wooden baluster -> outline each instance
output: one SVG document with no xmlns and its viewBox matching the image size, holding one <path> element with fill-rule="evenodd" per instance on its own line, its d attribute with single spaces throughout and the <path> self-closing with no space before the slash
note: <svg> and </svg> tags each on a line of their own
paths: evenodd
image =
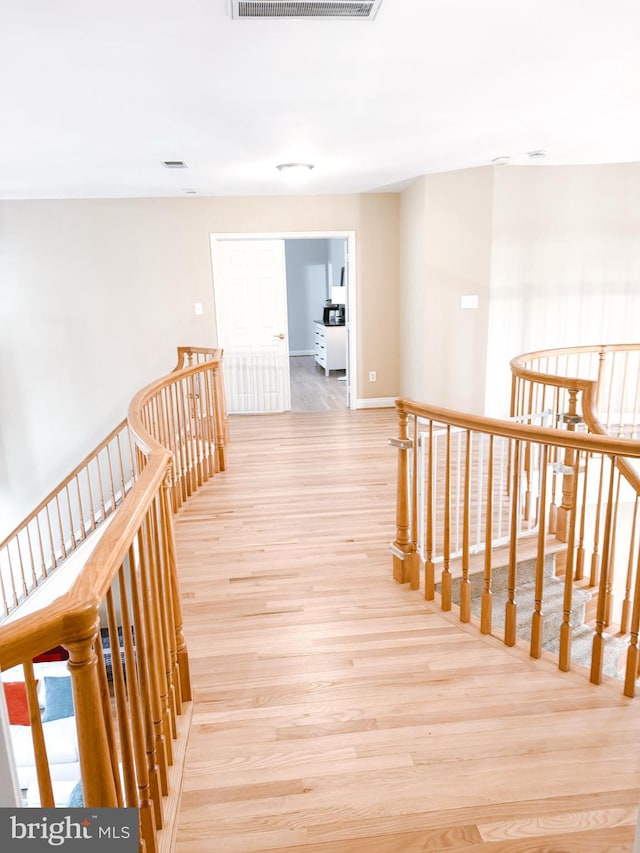
<svg viewBox="0 0 640 853">
<path fill-rule="evenodd" d="M 602 671 L 604 644 L 603 632 L 606 621 L 607 590 L 609 583 L 609 560 L 612 529 L 614 485 L 615 475 L 615 457 L 610 457 L 610 471 L 608 493 L 605 517 L 605 525 L 603 541 L 603 556 L 600 573 L 595 634 L 593 640 L 590 681 L 596 684 L 600 684 L 602 680 Z"/>
<path fill-rule="evenodd" d="M 464 479 L 463 510 L 463 531 L 462 576 L 460 591 L 460 620 L 465 623 L 471 620 L 471 585 L 469 579 L 470 541 L 470 516 L 471 494 L 471 455 L 472 451 L 471 430 L 466 430 L 466 445 Z"/>
<path fill-rule="evenodd" d="M 149 696 L 155 742 L 155 750 L 159 775 L 160 789 L 163 795 L 168 794 L 167 730 L 165 712 L 161 696 L 160 676 L 158 662 L 158 648 L 160 640 L 157 636 L 153 587 L 153 571 L 151 551 L 150 521 L 147 516 L 142 527 L 142 543 L 140 549 L 140 576 L 142 585 L 143 609 L 146 642 L 145 647 L 146 654 L 145 661 L 149 677 Z M 160 823 L 156 814 L 156 821 L 159 827 Z"/>
<path fill-rule="evenodd" d="M 574 520 L 571 515 L 571 508 L 574 504 L 575 479 L 573 473 L 563 473 L 562 480 L 562 500 L 557 512 L 556 535 L 560 541 L 567 542 L 569 537 L 569 527 Z M 567 431 L 575 431 L 577 415 L 577 389 L 569 388 L 569 410 L 566 417 Z M 574 462 L 575 452 L 572 448 L 564 448 L 563 471 L 572 471 Z"/>
<path fill-rule="evenodd" d="M 190 413 L 190 421 L 192 425 L 191 433 L 192 437 L 192 452 L 194 463 L 194 492 L 201 486 L 203 481 L 202 460 L 200 426 L 200 421 L 198 413 L 199 407 L 199 390 L 196 384 L 196 377 L 190 375 L 187 379 L 188 394 Z"/>
<path fill-rule="evenodd" d="M 179 486 L 177 503 L 179 508 L 182 505 L 188 496 L 187 491 L 187 472 L 185 442 L 186 444 L 185 429 L 180 398 L 181 390 L 181 386 L 179 380 L 172 385 L 174 411 L 177 425 L 177 447 L 176 456 L 179 460 Z"/>
<path fill-rule="evenodd" d="M 164 518 L 164 499 L 161 488 L 156 495 L 153 511 L 153 521 L 154 549 L 156 569 L 155 579 L 157 592 L 159 627 L 161 633 L 164 665 L 165 705 L 169 720 L 171 736 L 175 739 L 177 732 L 176 714 L 181 712 L 180 682 L 174 679 L 177 667 L 177 657 L 174 620 L 171 600 L 170 575 Z M 168 762 L 173 763 L 171 753 Z M 170 748 L 172 754 L 172 744 Z"/>
<path fill-rule="evenodd" d="M 102 710 L 111 762 L 111 769 L 119 808 L 125 804 L 122 789 L 122 782 L 119 771 L 119 762 L 116 736 L 111 703 L 110 689 L 107 678 L 105 657 L 100 636 L 100 641 L 93 644 L 97 659 L 97 670 L 101 696 Z"/>
<path fill-rule="evenodd" d="M 172 438 L 173 466 L 172 499 L 172 508 L 175 513 L 180 506 L 181 483 L 181 458 L 179 428 L 175 403 L 175 383 L 172 383 L 167 390 L 168 395 L 167 404 L 169 412 L 170 426 L 170 430 Z"/>
<path fill-rule="evenodd" d="M 571 525 L 570 530 L 564 579 L 563 602 L 563 620 L 560 630 L 559 663 L 559 669 L 563 671 L 569 671 L 571 663 L 571 650 L 572 634 L 571 615 L 573 592 L 575 540 L 576 525 Z M 577 479 L 580 462 L 580 452 L 577 452 L 575 462 L 575 475 Z"/>
<path fill-rule="evenodd" d="M 111 511 L 115 511 L 117 499 L 113 473 L 113 465 L 111 457 L 111 452 L 108 444 L 105 449 L 107 460 L 107 466 L 109 478 L 109 485 L 111 504 Z"/>
<path fill-rule="evenodd" d="M 162 800 L 160 773 L 160 762 L 164 757 L 163 749 L 162 758 L 158 755 L 154 708 L 156 701 L 154 689 L 155 683 L 151 676 L 151 669 L 148 662 L 153 653 L 150 647 L 151 639 L 148 629 L 148 614 L 147 595 L 142 575 L 144 555 L 144 536 L 141 529 L 137 533 L 136 547 L 129 550 L 133 622 L 135 634 L 137 671 L 140 683 L 141 709 L 143 715 L 146 762 L 148 770 L 150 792 L 154 810 L 154 820 L 157 828 L 161 829 L 163 825 Z"/>
<path fill-rule="evenodd" d="M 184 635 L 184 631 L 182 607 L 178 576 L 174 528 L 170 500 L 170 483 L 166 477 L 163 490 L 164 499 L 163 504 L 163 526 L 165 537 L 169 574 L 171 606 L 175 640 L 176 660 L 178 671 L 175 678 L 175 684 L 179 686 L 181 701 L 190 701 L 192 697 L 188 651 Z"/>
<path fill-rule="evenodd" d="M 225 396 L 222 371 L 219 364 L 215 364 L 212 368 L 214 385 L 214 409 L 216 444 L 216 460 L 219 472 L 226 470 L 226 444 L 228 440 L 227 429 Z"/>
<path fill-rule="evenodd" d="M 411 548 L 408 567 L 410 589 L 415 590 L 419 589 L 420 583 L 420 572 L 419 557 L 417 547 L 418 508 L 418 420 L 415 416 L 411 419 L 412 431 L 410 437 L 412 444 L 411 458 L 412 466 L 412 475 L 410 481 L 411 494 L 410 499 L 411 516 L 410 521 Z"/>
<path fill-rule="evenodd" d="M 443 570 L 441 580 L 441 606 L 443 611 L 450 611 L 452 606 L 452 579 L 450 569 L 450 542 L 451 520 L 451 428 L 447 424 L 446 429 L 445 474 L 444 514 L 443 537 Z"/>
<path fill-rule="evenodd" d="M 396 518 L 396 538 L 393 544 L 393 578 L 400 583 L 408 583 L 411 577 L 411 560 L 415 559 L 409 534 L 411 513 L 409 505 L 409 467 L 408 453 L 411 449 L 412 443 L 408 435 L 408 415 L 404 412 L 399 410 L 399 438 L 389 440 L 392 445 L 398 447 Z"/>
<path fill-rule="evenodd" d="M 492 628 L 492 557 L 493 535 L 493 493 L 494 485 L 493 481 L 494 473 L 494 436 L 489 434 L 489 452 L 487 466 L 486 518 L 483 590 L 481 604 L 481 633 L 490 635 Z"/>
<path fill-rule="evenodd" d="M 598 493 L 595 512 L 595 516 L 591 562 L 589 585 L 594 586 L 598 585 L 600 574 L 600 555 L 599 551 L 600 531 L 600 525 L 602 513 L 602 499 L 604 484 L 604 455 L 600 455 L 600 463 L 598 487 Z"/>
<path fill-rule="evenodd" d="M 55 500 L 56 512 L 58 524 L 59 543 L 59 547 L 63 560 L 67 556 L 64 533 L 61 514 L 59 498 L 59 494 L 55 494 Z"/>
<path fill-rule="evenodd" d="M 429 420 L 427 451 L 427 472 L 425 533 L 426 543 L 425 564 L 424 568 L 425 576 L 425 599 L 433 602 L 435 595 L 435 567 L 433 561 L 434 510 L 433 501 L 434 477 L 433 460 L 434 456 L 433 445 L 433 421 Z"/>
<path fill-rule="evenodd" d="M 102 475 L 100 463 L 98 457 L 96 457 L 95 462 L 97 474 L 98 488 L 99 490 L 100 502 L 101 522 L 105 519 L 106 515 L 106 511 L 104 497 L 104 488 L 102 480 Z"/>
<path fill-rule="evenodd" d="M 187 377 L 181 381 L 182 391 L 182 400 L 185 422 L 187 425 L 187 453 L 189 474 L 188 483 L 188 494 L 189 496 L 196 492 L 198 487 L 197 476 L 197 456 L 195 444 L 195 435 L 194 424 L 191 413 L 189 383 L 190 377 Z"/>
<path fill-rule="evenodd" d="M 631 698 L 635 697 L 636 681 L 637 677 L 640 676 L 640 653 L 639 644 L 640 622 L 640 548 L 639 548 L 636 562 L 634 591 L 630 630 L 630 638 L 626 664 L 624 695 Z"/>
<path fill-rule="evenodd" d="M 18 560 L 20 569 L 20 578 L 22 586 L 22 595 L 26 598 L 29 592 L 26 581 L 26 577 L 24 567 L 20 537 L 20 532 L 16 537 L 16 548 L 18 556 Z M 16 604 L 18 600 L 16 597 Z"/>
<path fill-rule="evenodd" d="M 213 477 L 216 471 L 215 448 L 216 444 L 215 427 L 215 423 L 213 417 L 213 397 L 212 374 L 209 369 L 205 369 L 201 374 L 201 381 L 204 387 L 204 417 L 203 424 L 207 451 L 206 452 L 206 469 L 207 479 Z"/>
<path fill-rule="evenodd" d="M 2 602 L 3 616 L 7 616 L 9 612 L 9 602 L 7 592 L 4 581 L 4 573 L 0 569 L 0 594 L 2 598 Z M 3 563 L 2 556 L 2 550 L 8 555 L 8 548 L 4 548 L 0 550 L 0 567 Z M 9 569 L 10 568 L 10 564 L 8 560 Z"/>
<path fill-rule="evenodd" d="M 132 626 L 130 614 L 126 576 L 122 566 L 118 574 L 119 593 L 121 608 L 123 643 L 127 676 L 127 693 L 130 715 L 132 737 L 137 784 L 137 802 L 140 813 L 141 834 L 145 841 L 146 849 L 153 853 L 157 850 L 155 813 L 147 763 L 143 716 L 139 680 L 138 665 L 134 648 L 134 636 L 137 642 L 138 633 Z M 133 548 L 130 548 L 128 556 L 129 577 L 132 577 L 135 567 Z M 135 582 L 132 578 L 131 583 L 132 590 Z"/>
<path fill-rule="evenodd" d="M 7 559 L 9 572 L 9 576 L 11 583 L 11 591 L 13 599 L 13 607 L 16 607 L 18 605 L 19 599 L 15 582 L 15 576 L 14 569 L 11 557 L 11 551 L 10 547 L 7 547 Z M 8 613 L 8 607 L 7 610 Z"/>
<path fill-rule="evenodd" d="M 38 542 L 38 546 L 40 554 L 40 577 L 45 579 L 48 573 L 46 563 L 42 538 L 42 534 L 40 522 L 40 514 L 38 514 L 35 520 Z"/>
<path fill-rule="evenodd" d="M 73 514 L 68 483 L 64 488 L 64 493 L 66 497 L 67 512 L 68 516 L 69 536 L 70 545 L 72 552 L 77 546 L 77 541 L 75 535 Z"/>
<path fill-rule="evenodd" d="M 607 558 L 607 579 L 605 593 L 605 627 L 611 626 L 614 601 L 614 597 L 613 593 L 615 578 L 615 567 L 616 535 L 618 524 L 618 511 L 620 503 L 620 485 L 621 479 L 619 470 L 615 468 L 613 473 L 616 480 L 615 497 L 613 509 L 613 518 L 611 526 L 611 533 L 609 551 Z"/>
<path fill-rule="evenodd" d="M 50 556 L 50 560 L 51 570 L 55 569 L 57 563 L 51 520 L 49 508 L 49 504 L 47 504 L 45 508 L 45 513 L 46 517 L 49 542 Z"/>
<path fill-rule="evenodd" d="M 636 539 L 638 515 L 640 504 L 640 496 L 636 495 L 634 506 L 630 537 L 629 552 L 626 577 L 625 580 L 625 592 L 621 610 L 620 629 L 620 633 L 628 633 L 631 614 L 631 591 L 633 580 L 633 576 L 634 558 L 636 546 Z"/>
<path fill-rule="evenodd" d="M 160 546 L 158 531 L 157 502 L 158 494 L 149 510 L 147 528 L 150 601 L 151 608 L 154 655 L 157 672 L 160 706 L 162 718 L 162 727 L 165 738 L 164 744 L 167 767 L 173 764 L 172 736 L 175 732 L 174 706 L 170 696 L 170 683 L 167 677 L 167 671 L 170 671 L 170 664 L 163 621 L 163 612 L 160 579 L 162 571 L 162 554 Z"/>
<path fill-rule="evenodd" d="M 579 538 L 576 553 L 576 557 L 575 580 L 582 580 L 584 577 L 584 570 L 585 550 L 584 545 L 586 521 L 587 503 L 588 485 L 590 453 L 585 452 L 584 457 L 584 473 L 581 504 L 579 516 L 580 514 Z"/>
<path fill-rule="evenodd" d="M 26 531 L 28 549 L 31 574 L 31 578 L 32 588 L 34 588 L 38 585 L 39 581 L 36 573 L 30 529 L 30 522 L 25 527 L 25 533 Z"/>
<path fill-rule="evenodd" d="M 511 496 L 509 554 L 508 583 L 508 597 L 505 607 L 505 624 L 504 643 L 508 646 L 514 646 L 517 638 L 517 605 L 516 601 L 517 565 L 517 545 L 520 484 L 520 441 L 516 439 L 513 443 L 513 464 Z"/>
<path fill-rule="evenodd" d="M 536 560 L 535 599 L 534 611 L 532 617 L 532 626 L 530 646 L 530 656 L 537 659 L 541 657 L 544 626 L 544 615 L 542 609 L 544 590 L 546 520 L 546 504 L 548 461 L 548 447 L 545 443 L 541 448 L 541 474 L 539 507 L 540 511 Z"/>
<path fill-rule="evenodd" d="M 36 684 L 32 661 L 26 661 L 23 665 L 25 684 L 29 714 L 37 780 L 42 808 L 49 808 L 55 806 L 52 783 L 47 755 Z"/>
<path fill-rule="evenodd" d="M 137 785 L 134 766 L 132 737 L 128 714 L 128 704 L 126 692 L 125 675 L 123 668 L 121 654 L 121 641 L 118 630 L 119 626 L 115 608 L 113 588 L 109 588 L 106 598 L 108 620 L 109 643 L 111 650 L 111 670 L 119 737 L 119 743 L 122 766 L 122 778 L 124 783 L 125 805 L 138 808 Z M 128 673 L 126 677 L 131 677 L 133 673 Z"/>
<path fill-rule="evenodd" d="M 105 724 L 97 666 L 97 657 L 93 647 L 94 642 L 99 642 L 99 623 L 97 619 L 94 626 L 84 638 L 64 643 L 65 648 L 69 651 L 68 667 L 71 673 L 81 775 L 83 781 L 84 803 L 85 807 L 118 807 L 118 800 L 112 771 L 111 756 Z"/>
<path fill-rule="evenodd" d="M 551 462 L 553 470 L 551 489 L 551 500 L 548 517 L 548 530 L 549 534 L 554 535 L 557 530 L 557 513 L 556 494 L 558 478 L 557 473 L 557 469 L 560 457 L 560 452 L 558 447 L 554 446 L 551 451 Z M 555 411 L 552 423 L 556 426 L 555 413 L 558 409 L 558 399 L 559 389 L 556 387 L 554 395 L 554 403 L 553 408 Z"/>
</svg>

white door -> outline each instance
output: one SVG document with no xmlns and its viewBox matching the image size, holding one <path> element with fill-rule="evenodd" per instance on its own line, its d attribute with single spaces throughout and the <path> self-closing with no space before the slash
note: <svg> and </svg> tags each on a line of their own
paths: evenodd
<svg viewBox="0 0 640 853">
<path fill-rule="evenodd" d="M 212 256 L 218 343 L 224 350 L 223 370 L 228 411 L 238 413 L 280 412 L 290 410 L 290 388 L 287 331 L 287 316 L 285 250 L 284 240 L 224 240 L 212 236 Z"/>
</svg>

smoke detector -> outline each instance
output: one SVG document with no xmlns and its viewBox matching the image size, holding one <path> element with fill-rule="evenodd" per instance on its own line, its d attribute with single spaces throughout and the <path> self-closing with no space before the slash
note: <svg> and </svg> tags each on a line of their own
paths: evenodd
<svg viewBox="0 0 640 853">
<path fill-rule="evenodd" d="M 382 0 L 231 0 L 231 15 L 233 19 L 284 18 L 305 18 L 374 20 Z"/>
</svg>

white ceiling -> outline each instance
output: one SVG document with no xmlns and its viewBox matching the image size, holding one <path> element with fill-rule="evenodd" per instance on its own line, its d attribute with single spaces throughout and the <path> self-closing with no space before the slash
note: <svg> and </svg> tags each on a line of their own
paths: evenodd
<svg viewBox="0 0 640 853">
<path fill-rule="evenodd" d="M 528 162 L 527 151 L 545 148 L 549 164 L 640 161 L 640 3 L 629 0 L 383 0 L 375 21 L 275 20 L 231 20 L 227 0 L 0 0 L 0 198 L 184 196 L 187 188 L 203 195 L 291 194 L 274 167 L 279 163 L 304 160 L 316 164 L 304 193 L 363 192 L 398 188 L 417 175 L 490 163 L 495 157 L 510 156 L 515 164 Z M 167 170 L 160 163 L 168 159 L 186 160 L 188 170 Z"/>
</svg>

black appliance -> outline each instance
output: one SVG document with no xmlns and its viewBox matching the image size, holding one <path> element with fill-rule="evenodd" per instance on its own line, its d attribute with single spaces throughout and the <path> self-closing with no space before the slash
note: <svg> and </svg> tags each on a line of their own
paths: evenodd
<svg viewBox="0 0 640 853">
<path fill-rule="evenodd" d="M 323 323 L 326 325 L 345 325 L 345 306 L 342 304 L 337 304 L 329 303 L 324 306 L 323 315 Z"/>
</svg>

